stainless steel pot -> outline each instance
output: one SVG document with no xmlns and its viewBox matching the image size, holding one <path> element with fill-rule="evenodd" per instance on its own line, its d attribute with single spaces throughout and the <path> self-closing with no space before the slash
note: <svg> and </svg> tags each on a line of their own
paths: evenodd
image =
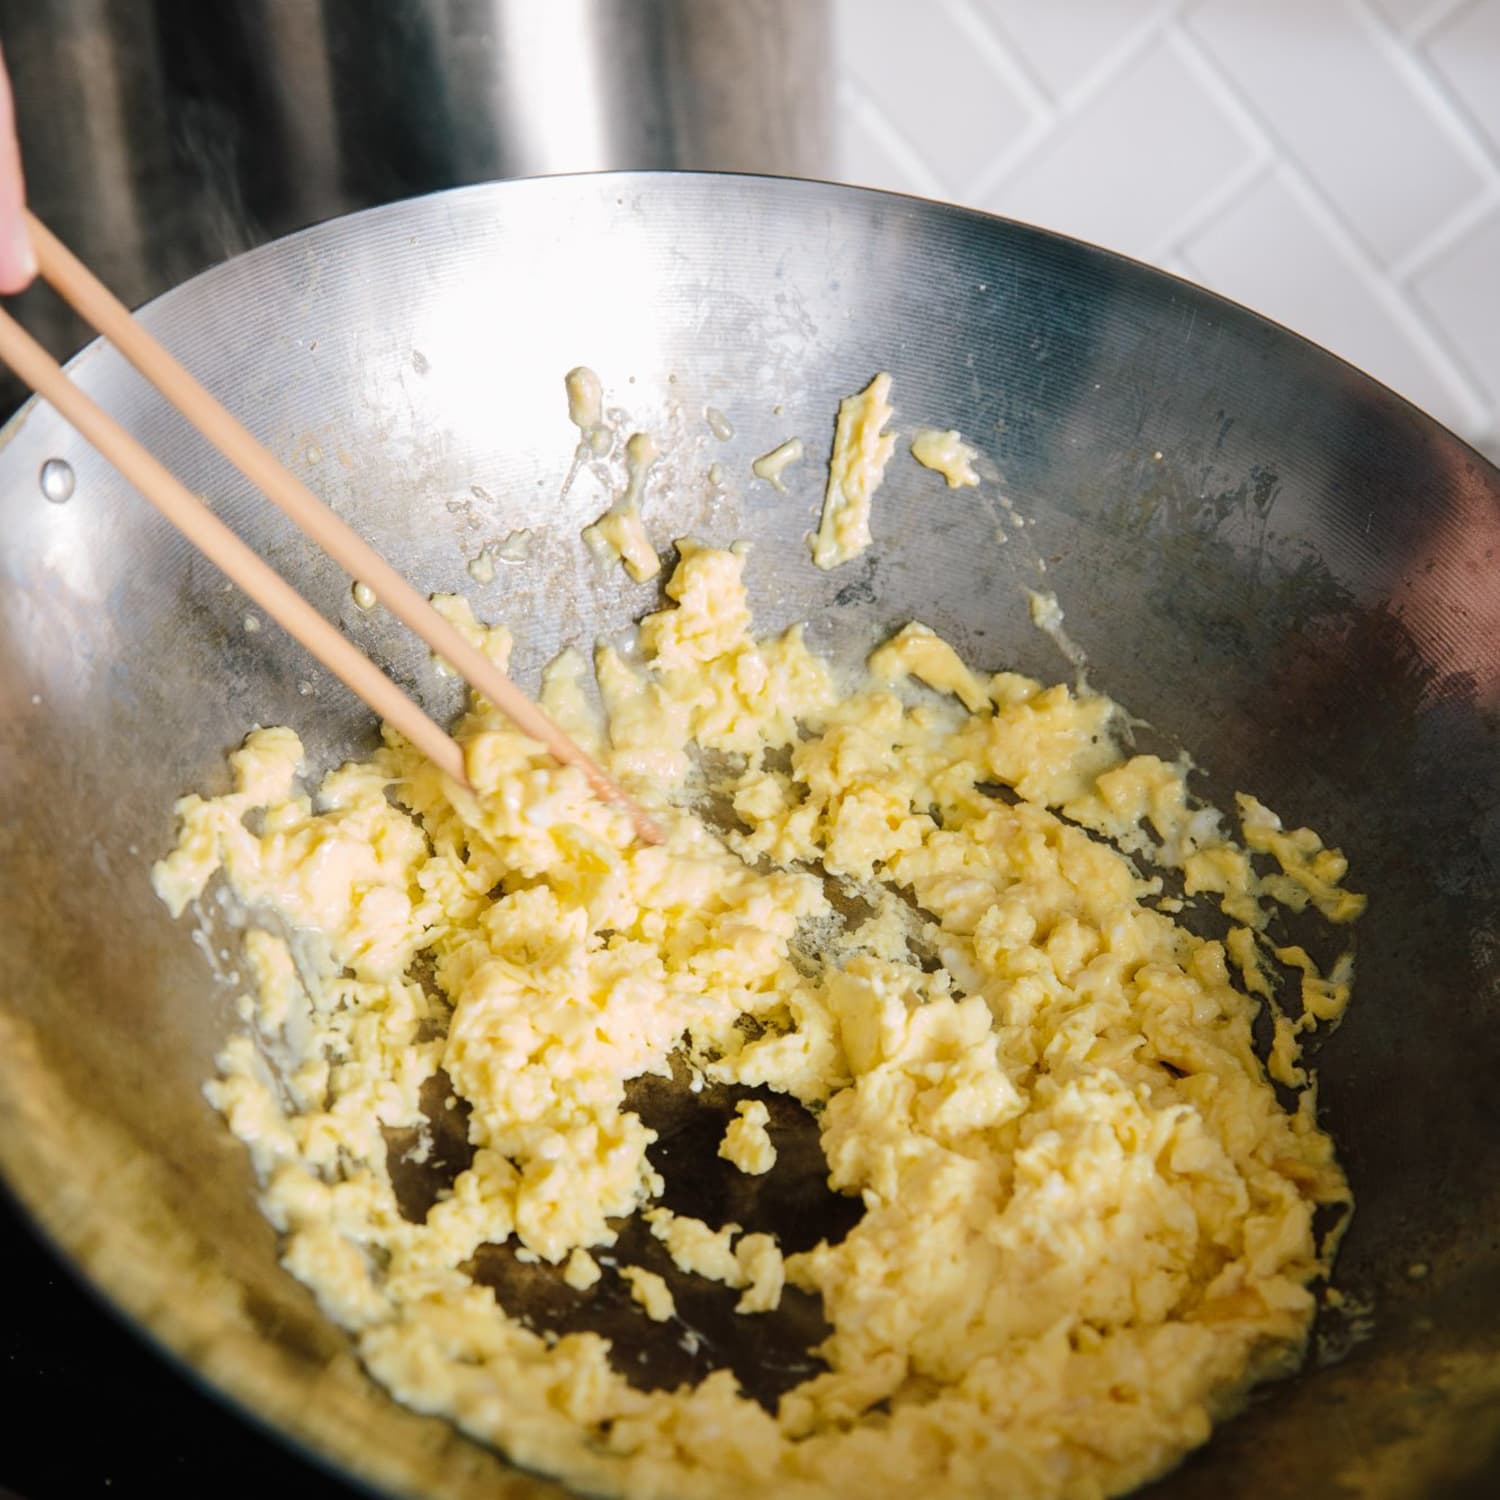
<svg viewBox="0 0 1500 1500">
<path fill-rule="evenodd" d="M 1493 1076 L 1500 995 L 1500 472 L 1390 392 L 1288 332 L 1170 277 L 1059 237 L 953 208 L 804 182 L 630 174 L 483 186 L 372 210 L 257 249 L 157 300 L 144 319 L 241 416 L 425 588 L 464 590 L 517 629 L 522 681 L 565 640 L 587 640 L 651 606 L 654 590 L 597 570 L 576 538 L 595 501 L 559 492 L 573 449 L 559 382 L 567 367 L 588 361 L 643 427 L 679 434 L 666 488 L 646 513 L 656 533 L 754 542 L 749 578 L 764 626 L 807 618 L 821 648 L 850 652 L 913 615 L 949 635 L 976 662 L 1054 675 L 1066 668 L 1026 618 L 1039 558 L 1100 684 L 1200 759 L 1219 795 L 1242 785 L 1345 845 L 1372 906 L 1361 930 L 1357 1003 L 1322 1055 L 1323 1105 L 1360 1197 L 1339 1275 L 1352 1307 L 1322 1328 L 1313 1366 L 1229 1425 L 1159 1491 L 1178 1497 L 1491 1495 L 1500 1481 L 1500 1129 Z M 52 1238 L 129 1317 L 248 1411 L 392 1494 L 468 1497 L 555 1492 L 377 1392 L 277 1258 L 241 1153 L 200 1096 L 235 993 L 149 892 L 147 864 L 170 844 L 174 796 L 222 783 L 222 757 L 252 721 L 293 723 L 322 762 L 370 743 L 367 716 L 273 630 L 246 633 L 246 605 L 46 410 L 31 407 L 6 429 L 0 459 L 0 1048 L 0 1169 Z M 818 513 L 820 465 L 793 470 L 787 497 L 749 484 L 749 460 L 795 432 L 821 455 L 837 398 L 889 368 L 903 421 L 954 424 L 981 446 L 993 477 L 980 491 L 950 492 L 914 466 L 892 466 L 869 555 L 827 576 L 810 567 L 802 537 Z M 414 642 L 352 606 L 347 587 L 104 347 L 78 358 L 75 375 L 440 716 L 455 703 Z M 524 525 L 540 535 L 533 561 L 478 589 L 464 566 L 475 541 Z M 71 495 L 54 504 L 39 478 L 51 459 L 71 466 Z M 1031 520 L 1001 546 L 994 535 L 1001 495 Z M 702 415 L 710 404 L 730 416 L 736 435 L 717 438 Z"/>
<path fill-rule="evenodd" d="M 129 0 L 0 0 L 0 33 L 14 82 L 18 124 L 33 208 L 133 306 L 215 263 L 297 228 L 358 209 L 454 186 L 500 178 L 626 168 L 719 170 L 819 177 L 832 175 L 832 65 L 829 0 L 378 0 Z M 18 301 L 21 320 L 62 358 L 90 336 L 70 311 L 40 290 Z M 0 369 L 0 410 L 12 411 L 23 393 Z"/>
</svg>

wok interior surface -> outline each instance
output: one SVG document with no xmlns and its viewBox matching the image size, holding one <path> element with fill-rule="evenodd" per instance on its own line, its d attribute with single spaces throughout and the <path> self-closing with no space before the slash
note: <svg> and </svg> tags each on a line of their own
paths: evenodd
<svg viewBox="0 0 1500 1500">
<path fill-rule="evenodd" d="M 1432 421 L 1321 350 L 1205 292 L 1090 247 L 954 208 L 826 185 L 748 178 L 632 174 L 512 182 L 441 194 L 331 222 L 227 263 L 148 306 L 144 321 L 265 441 L 423 589 L 460 592 L 517 632 L 516 674 L 525 686 L 560 646 L 617 631 L 656 603 L 658 588 L 597 567 L 577 537 L 607 502 L 584 482 L 562 494 L 573 451 L 561 376 L 577 363 L 597 369 L 614 404 L 668 448 L 643 508 L 653 540 L 751 541 L 747 579 L 759 629 L 807 619 L 811 644 L 848 660 L 912 617 L 946 635 L 977 666 L 1061 679 L 1069 667 L 1028 619 L 1026 587 L 1055 590 L 1096 684 L 1194 757 L 1217 801 L 1242 787 L 1344 848 L 1371 909 L 1359 928 L 1355 1003 L 1321 1055 L 1321 1103 L 1358 1197 L 1337 1278 L 1347 1305 L 1321 1321 L 1308 1371 L 1265 1394 L 1152 1493 L 1169 1496 L 1488 1495 L 1500 1479 L 1500 1115 L 1492 1080 L 1500 969 L 1500 563 L 1500 474 Z M 51 1239 L 139 1326 L 241 1406 L 343 1470 L 389 1492 L 452 1496 L 560 1493 L 377 1391 L 277 1258 L 244 1155 L 200 1092 L 235 1017 L 232 932 L 172 922 L 149 889 L 148 864 L 170 846 L 176 796 L 224 789 L 223 758 L 253 723 L 293 725 L 320 769 L 374 743 L 368 714 L 274 628 L 246 629 L 252 609 L 49 411 L 29 407 L 8 427 L 0 463 L 0 1048 L 0 1168 Z M 212 454 L 110 350 L 93 345 L 74 362 L 75 377 L 441 719 L 459 696 L 401 629 L 354 606 L 346 580 Z M 808 558 L 837 401 L 884 368 L 893 374 L 898 428 L 956 427 L 982 450 L 983 487 L 955 492 L 899 454 L 876 501 L 872 551 L 825 575 Z M 478 586 L 466 558 L 518 527 L 533 531 L 530 560 Z M 781 495 L 750 478 L 749 461 L 795 434 L 810 450 Z M 722 1358 L 768 1380 L 816 1325 L 815 1308 L 784 1348 L 731 1348 Z M 54 456 L 73 465 L 77 487 L 64 505 L 43 499 L 37 472 Z M 496 1284 L 549 1318 L 518 1266 L 494 1266 Z M 646 1103 L 691 1138 L 694 1119 L 669 1097 Z M 750 1204 L 736 1211 L 805 1214 L 825 1206 Z M 726 440 L 705 423 L 710 405 L 733 422 Z"/>
</svg>

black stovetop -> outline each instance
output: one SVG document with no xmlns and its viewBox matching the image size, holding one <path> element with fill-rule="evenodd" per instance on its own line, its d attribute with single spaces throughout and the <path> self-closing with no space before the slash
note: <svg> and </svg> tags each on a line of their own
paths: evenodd
<svg viewBox="0 0 1500 1500">
<path fill-rule="evenodd" d="M 6 1295 L 0 1322 L 0 1500 L 121 1500 L 177 1493 L 204 1496 L 274 1495 L 279 1500 L 358 1500 L 356 1492 L 328 1476 L 252 1426 L 172 1366 L 110 1312 L 44 1246 L 0 1192 L 0 1256 Z"/>
</svg>

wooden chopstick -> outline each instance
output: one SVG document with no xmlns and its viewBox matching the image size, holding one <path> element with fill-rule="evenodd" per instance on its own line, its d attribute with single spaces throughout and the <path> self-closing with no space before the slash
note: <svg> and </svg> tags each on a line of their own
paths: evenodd
<svg viewBox="0 0 1500 1500">
<path fill-rule="evenodd" d="M 93 327 L 109 340 L 214 447 L 313 540 L 529 737 L 541 743 L 558 761 L 580 767 L 598 797 L 623 806 L 642 840 L 659 843 L 663 835 L 647 814 L 607 776 L 603 769 L 374 550 L 289 471 L 177 361 L 33 214 L 27 218 L 41 276 Z M 0 354 L 22 379 L 47 400 L 217 566 L 372 708 L 456 780 L 466 784 L 461 747 L 224 525 L 157 460 L 85 394 L 10 315 L 0 310 Z"/>
<path fill-rule="evenodd" d="M 335 675 L 449 775 L 466 784 L 463 754 L 459 746 L 385 675 L 224 524 L 153 455 L 68 378 L 60 366 L 8 312 L 0 308 L 0 355 L 23 381 L 47 401 L 121 472 L 173 525 L 272 618 L 297 639 Z"/>
</svg>

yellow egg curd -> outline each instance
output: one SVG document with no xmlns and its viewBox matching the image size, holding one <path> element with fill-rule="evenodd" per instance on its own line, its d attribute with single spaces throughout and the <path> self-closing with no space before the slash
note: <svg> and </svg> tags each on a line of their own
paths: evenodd
<svg viewBox="0 0 1500 1500">
<path fill-rule="evenodd" d="M 896 436 L 882 430 L 895 413 L 889 399 L 892 382 L 890 374 L 881 371 L 864 390 L 840 402 L 820 524 L 812 539 L 813 560 L 820 569 L 829 570 L 854 558 L 871 546 L 872 535 L 870 523 L 873 497 L 883 481 L 885 470 L 895 448 Z"/>
<path fill-rule="evenodd" d="M 257 730 L 233 757 L 233 790 L 180 802 L 181 840 L 154 873 L 159 894 L 180 914 L 217 872 L 254 920 L 244 948 L 253 987 L 208 1093 L 249 1148 L 289 1267 L 352 1336 L 367 1369 L 399 1399 L 586 1491 L 635 1497 L 886 1496 L 1098 1497 L 1128 1490 L 1176 1463 L 1258 1381 L 1298 1363 L 1335 1238 L 1314 1212 L 1350 1201 L 1299 1050 L 1303 1034 L 1338 1018 L 1349 998 L 1348 960 L 1325 972 L 1274 934 L 1277 903 L 1344 924 L 1360 913 L 1339 853 L 1244 797 L 1236 829 L 1189 793 L 1184 767 L 1122 751 L 1109 698 L 975 669 L 920 623 L 878 647 L 863 685 L 843 694 L 797 630 L 754 638 L 739 552 L 681 543 L 667 607 L 642 621 L 639 660 L 601 646 L 593 666 L 605 714 L 596 720 L 584 660 L 569 651 L 544 674 L 543 702 L 669 830 L 664 846 L 634 844 L 628 819 L 478 700 L 457 725 L 474 791 L 457 787 L 398 739 L 304 787 L 300 741 L 289 728 Z M 830 1187 L 862 1210 L 844 1239 L 789 1254 L 774 1235 L 670 1211 L 626 1083 L 673 1067 L 698 1084 L 746 1086 L 796 1100 L 815 1116 Z M 644 1337 L 684 1337 L 678 1301 L 662 1276 L 611 1254 L 635 1215 L 685 1278 L 738 1290 L 735 1319 L 770 1317 L 791 1289 L 818 1297 L 828 1326 L 810 1373 L 770 1410 L 745 1395 L 728 1367 L 672 1390 L 629 1383 L 595 1331 L 541 1332 L 507 1313 L 470 1265 L 481 1246 L 507 1246 L 585 1299 L 626 1284 Z M 388 1159 L 389 1132 L 427 1130 L 419 1094 L 440 1071 L 467 1108 L 472 1161 L 418 1220 L 401 1212 Z M 742 1105 L 721 1141 L 725 1177 L 759 1185 L 784 1170 L 758 1103 Z M 449 600 L 448 615 L 504 665 L 511 641 Z M 878 446 L 883 392 L 872 389 L 845 446 Z M 1223 940 L 1196 937 L 1175 915 L 1194 900 L 1215 912 Z M 1275 1087 L 1251 1039 L 1260 1009 L 1273 1018 Z M 698 814 L 713 794 L 718 832 Z"/>
</svg>

